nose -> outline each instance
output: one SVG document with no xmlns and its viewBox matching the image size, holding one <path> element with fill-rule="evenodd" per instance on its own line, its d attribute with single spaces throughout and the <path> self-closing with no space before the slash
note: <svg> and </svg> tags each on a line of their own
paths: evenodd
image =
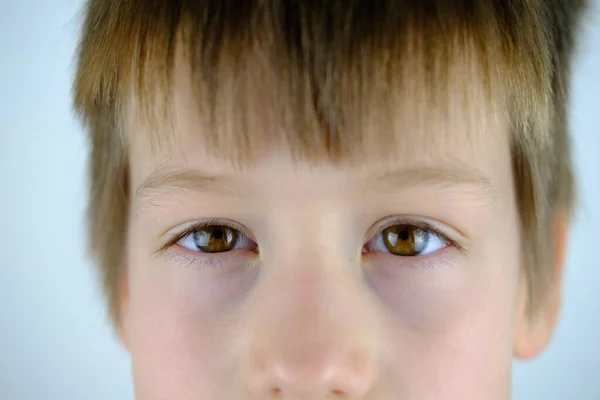
<svg viewBox="0 0 600 400">
<path fill-rule="evenodd" d="M 338 399 L 351 400 L 364 398 L 371 388 L 374 375 L 374 368 L 367 355 L 360 353 L 359 349 L 340 351 L 337 355 L 325 346 L 316 344 L 311 348 L 301 346 L 289 349 L 285 352 L 275 350 L 275 348 L 259 350 L 254 356 L 251 364 L 248 368 L 246 380 L 250 391 L 259 398 L 274 399 L 308 399 L 312 400 L 323 399 Z"/>
<path fill-rule="evenodd" d="M 310 284 L 304 285 L 296 281 L 293 288 L 283 284 L 277 286 L 286 293 L 279 293 L 278 301 L 267 300 L 261 303 L 264 318 L 254 331 L 252 343 L 249 347 L 245 368 L 245 381 L 251 393 L 261 399 L 287 399 L 302 400 L 337 399 L 352 400 L 364 398 L 372 389 L 376 376 L 376 365 L 373 350 L 369 344 L 366 319 L 361 317 L 358 308 L 334 295 L 321 293 Z"/>
</svg>

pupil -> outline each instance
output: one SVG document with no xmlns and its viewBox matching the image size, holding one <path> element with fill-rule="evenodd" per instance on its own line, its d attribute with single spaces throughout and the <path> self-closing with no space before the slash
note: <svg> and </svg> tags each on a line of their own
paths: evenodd
<svg viewBox="0 0 600 400">
<path fill-rule="evenodd" d="M 400 240 L 405 241 L 409 240 L 409 232 L 407 230 L 402 230 L 404 231 L 400 231 L 398 234 Z"/>
<path fill-rule="evenodd" d="M 215 229 L 213 232 L 213 235 L 215 239 L 219 240 L 223 238 L 223 231 L 219 229 Z"/>
</svg>

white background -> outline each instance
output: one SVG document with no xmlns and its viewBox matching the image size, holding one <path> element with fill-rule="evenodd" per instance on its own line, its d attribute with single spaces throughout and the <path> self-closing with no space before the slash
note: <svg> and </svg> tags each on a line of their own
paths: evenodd
<svg viewBox="0 0 600 400">
<path fill-rule="evenodd" d="M 73 67 L 73 56 L 80 20 L 81 0 L 0 0 L 0 399 L 12 400 L 133 399 L 128 357 L 120 348 L 104 317 L 105 309 L 97 287 L 93 267 L 84 254 L 85 226 L 84 216 L 86 191 L 85 172 L 86 145 L 83 134 L 70 109 L 70 89 Z M 596 10 L 587 18 L 586 32 L 575 67 L 571 121 L 580 199 L 578 215 L 573 229 L 566 273 L 564 311 L 553 345 L 535 362 L 515 364 L 514 396 L 515 400 L 600 400 L 600 13 Z"/>
</svg>

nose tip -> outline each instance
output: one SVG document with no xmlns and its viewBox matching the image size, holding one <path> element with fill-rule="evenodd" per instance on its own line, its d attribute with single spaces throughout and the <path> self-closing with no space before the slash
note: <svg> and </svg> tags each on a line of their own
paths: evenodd
<svg viewBox="0 0 600 400">
<path fill-rule="evenodd" d="M 364 398 L 371 388 L 375 375 L 373 363 L 366 352 L 357 349 L 340 354 L 334 354 L 322 350 L 297 348 L 293 351 L 288 351 L 287 354 L 264 351 L 255 354 L 248 364 L 246 372 L 246 379 L 249 390 L 257 397 L 271 399 L 338 399 L 351 400 Z"/>
</svg>

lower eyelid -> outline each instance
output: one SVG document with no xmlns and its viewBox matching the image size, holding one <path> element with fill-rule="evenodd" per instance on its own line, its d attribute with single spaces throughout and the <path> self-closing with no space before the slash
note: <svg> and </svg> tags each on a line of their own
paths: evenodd
<svg viewBox="0 0 600 400">
<path fill-rule="evenodd" d="M 218 268 L 225 266 L 229 263 L 229 257 L 223 253 L 219 253 L 219 256 L 207 256 L 203 253 L 199 253 L 199 255 L 190 255 L 181 253 L 179 254 L 173 254 L 171 258 L 174 261 L 185 266 L 197 267 Z"/>
<path fill-rule="evenodd" d="M 202 254 L 197 252 L 195 254 L 190 250 L 178 244 L 175 244 L 165 250 L 163 254 L 167 259 L 176 263 L 184 266 L 188 266 L 196 262 L 199 258 L 198 254 Z"/>
<path fill-rule="evenodd" d="M 377 268 L 379 266 L 387 269 L 391 272 L 395 272 L 398 267 L 417 270 L 422 269 L 433 269 L 455 264 L 458 256 L 461 254 L 460 250 L 451 246 L 447 246 L 438 251 L 424 255 L 409 257 L 396 256 L 391 253 L 376 252 L 364 253 L 365 261 Z"/>
<path fill-rule="evenodd" d="M 164 255 L 170 260 L 180 265 L 186 266 L 215 267 L 222 267 L 228 265 L 231 261 L 231 259 L 237 256 L 230 254 L 239 251 L 245 251 L 243 250 L 232 250 L 227 252 L 213 253 L 205 253 L 197 251 L 193 251 L 179 245 L 175 245 L 165 251 Z"/>
</svg>

